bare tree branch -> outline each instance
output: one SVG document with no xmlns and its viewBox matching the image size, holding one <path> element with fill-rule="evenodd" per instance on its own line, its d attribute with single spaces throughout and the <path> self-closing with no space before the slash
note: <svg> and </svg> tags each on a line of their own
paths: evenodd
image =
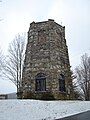
<svg viewBox="0 0 90 120">
<path fill-rule="evenodd" d="M 79 87 L 82 91 L 85 98 L 85 100 L 90 100 L 90 56 L 89 58 L 87 54 L 86 54 L 82 56 L 81 59 L 81 65 L 76 68 L 77 82 L 78 83 L 77 86 L 79 86 Z"/>
<path fill-rule="evenodd" d="M 2 74 L 4 63 L 4 56 L 2 51 L 0 47 L 0 76 L 1 78 Z"/>
<path fill-rule="evenodd" d="M 17 91 L 18 93 L 19 88 L 21 85 L 22 75 L 23 63 L 24 59 L 25 45 L 25 37 L 23 36 L 17 35 L 19 36 L 16 36 L 14 40 L 9 44 L 8 54 L 7 58 L 5 62 L 7 64 L 5 64 L 3 73 L 5 77 L 12 81 L 17 87 Z"/>
</svg>

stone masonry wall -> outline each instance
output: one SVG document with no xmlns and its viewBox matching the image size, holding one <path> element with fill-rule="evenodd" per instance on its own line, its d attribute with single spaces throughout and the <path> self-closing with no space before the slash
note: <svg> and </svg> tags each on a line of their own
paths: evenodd
<svg viewBox="0 0 90 120">
<path fill-rule="evenodd" d="M 70 95 L 68 95 L 68 94 L 67 90 L 66 93 L 61 93 L 59 90 L 59 82 L 58 80 L 61 73 L 65 75 L 65 81 L 66 89 L 68 90 L 72 85 L 72 83 L 70 71 L 70 66 L 68 54 L 68 49 L 66 44 L 65 33 L 65 27 L 62 26 L 58 24 L 53 20 L 49 19 L 48 21 L 40 22 L 36 22 L 38 23 L 32 22 L 30 25 L 30 27 L 28 33 L 28 41 L 26 49 L 26 54 L 24 63 L 23 76 L 22 82 L 23 90 L 23 97 L 26 91 L 30 91 L 34 94 L 38 96 L 41 93 L 37 93 L 35 90 L 35 76 L 39 73 L 41 72 L 46 74 L 46 91 L 51 91 L 55 98 L 55 99 L 71 99 L 72 93 L 71 89 L 68 91 L 70 91 Z M 69 98 L 67 97 L 69 96 Z"/>
</svg>

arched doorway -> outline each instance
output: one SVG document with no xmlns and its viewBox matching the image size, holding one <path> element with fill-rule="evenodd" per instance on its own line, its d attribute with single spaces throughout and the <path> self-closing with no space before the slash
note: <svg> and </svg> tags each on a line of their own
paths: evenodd
<svg viewBox="0 0 90 120">
<path fill-rule="evenodd" d="M 35 78 L 35 91 L 46 91 L 46 75 L 43 73 L 38 73 Z"/>
<path fill-rule="evenodd" d="M 59 81 L 59 91 L 64 92 L 66 92 L 65 83 L 65 76 L 62 74 L 60 74 Z"/>
</svg>

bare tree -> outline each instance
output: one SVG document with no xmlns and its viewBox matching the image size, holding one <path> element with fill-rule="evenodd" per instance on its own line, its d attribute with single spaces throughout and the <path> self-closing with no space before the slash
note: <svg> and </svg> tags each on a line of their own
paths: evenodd
<svg viewBox="0 0 90 120">
<path fill-rule="evenodd" d="M 74 95 L 74 99 L 79 100 L 85 100 L 85 98 L 83 92 L 79 86 L 78 81 L 77 82 L 76 77 L 73 81 L 73 87 Z"/>
<path fill-rule="evenodd" d="M 4 58 L 1 48 L 0 49 L 0 78 L 2 76 L 3 64 Z"/>
<path fill-rule="evenodd" d="M 23 63 L 24 59 L 25 45 L 25 37 L 22 35 L 23 36 L 17 35 L 13 41 L 9 44 L 8 54 L 7 59 L 5 63 L 6 63 L 4 67 L 4 72 L 3 72 L 5 77 L 12 81 L 17 87 L 17 93 L 19 89 L 20 86 L 21 88 L 22 73 Z"/>
<path fill-rule="evenodd" d="M 76 68 L 77 81 L 77 85 L 78 87 L 80 92 L 84 94 L 83 95 L 85 99 L 86 100 L 90 100 L 90 57 L 86 54 L 82 56 L 81 59 L 81 65 Z"/>
</svg>

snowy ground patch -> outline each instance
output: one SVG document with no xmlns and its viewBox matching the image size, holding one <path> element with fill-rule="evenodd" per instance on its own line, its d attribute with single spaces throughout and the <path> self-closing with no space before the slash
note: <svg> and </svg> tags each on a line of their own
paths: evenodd
<svg viewBox="0 0 90 120">
<path fill-rule="evenodd" d="M 88 101 L 47 101 L 31 100 L 0 100 L 0 120 L 53 120 L 64 117 L 72 115 L 83 112 L 90 110 L 90 102 Z"/>
</svg>

